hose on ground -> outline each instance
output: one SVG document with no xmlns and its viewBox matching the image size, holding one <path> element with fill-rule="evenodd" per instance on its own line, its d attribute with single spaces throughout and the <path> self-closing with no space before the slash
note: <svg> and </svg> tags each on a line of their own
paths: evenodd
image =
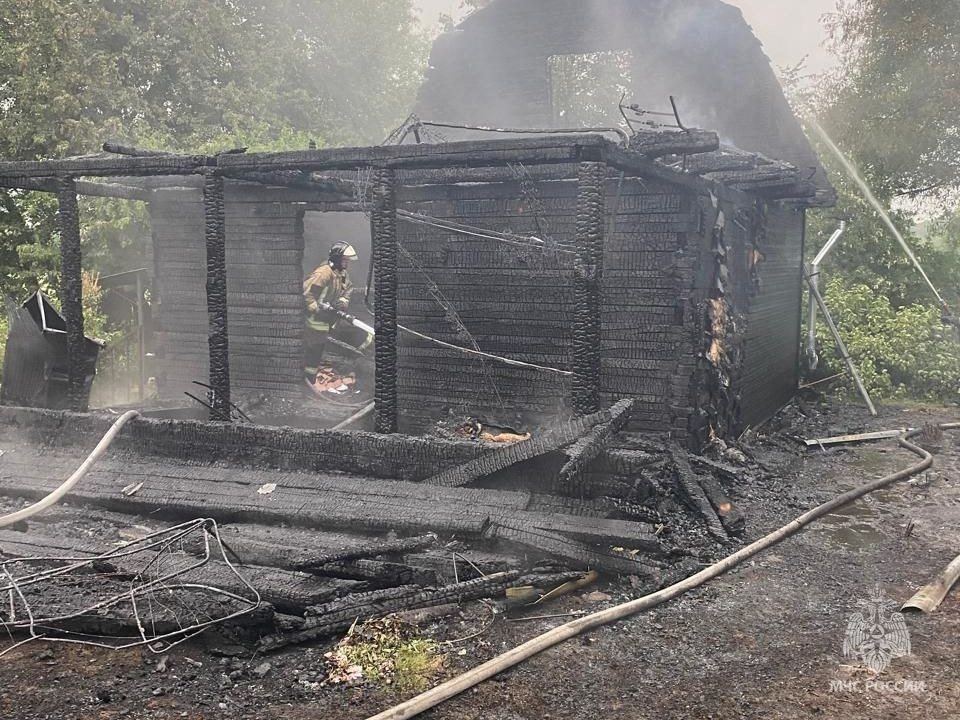
<svg viewBox="0 0 960 720">
<path fill-rule="evenodd" d="M 107 450 L 125 424 L 130 420 L 141 415 L 138 411 L 131 410 L 120 416 L 113 424 L 94 449 L 72 475 L 55 490 L 39 501 L 18 511 L 0 517 L 0 528 L 6 527 L 35 516 L 60 501 L 88 472 L 93 465 Z"/>
<path fill-rule="evenodd" d="M 785 525 L 716 563 L 677 583 L 653 593 L 563 624 L 411 699 L 373 716 L 367 720 L 404 720 L 415 716 L 548 649 L 582 633 L 625 618 L 673 599 L 716 578 L 750 558 L 795 534 L 814 521 L 870 493 L 924 471 L 932 465 L 932 455 L 908 440 L 922 431 L 916 430 L 897 438 L 899 445 L 923 459 L 919 462 L 905 469 L 875 480 L 846 492 L 806 512 Z M 938 426 L 944 430 L 960 430 L 960 422 Z"/>
</svg>

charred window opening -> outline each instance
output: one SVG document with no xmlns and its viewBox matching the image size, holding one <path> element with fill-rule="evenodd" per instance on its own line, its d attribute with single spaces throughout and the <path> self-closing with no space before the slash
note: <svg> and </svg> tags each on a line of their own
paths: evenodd
<svg viewBox="0 0 960 720">
<path fill-rule="evenodd" d="M 628 50 L 613 50 L 590 53 L 555 55 L 548 58 L 552 110 L 554 125 L 568 127 L 617 126 L 623 122 L 618 110 L 619 99 L 629 92 L 632 82 L 633 53 Z"/>
</svg>

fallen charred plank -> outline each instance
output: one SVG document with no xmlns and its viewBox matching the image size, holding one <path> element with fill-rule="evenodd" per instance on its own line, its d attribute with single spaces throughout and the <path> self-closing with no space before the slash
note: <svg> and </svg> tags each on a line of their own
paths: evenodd
<svg viewBox="0 0 960 720">
<path fill-rule="evenodd" d="M 372 587 L 387 587 L 399 585 L 416 585 L 429 586 L 436 585 L 439 579 L 436 571 L 405 564 L 363 559 L 327 563 L 317 568 L 316 573 L 328 577 L 365 581 Z"/>
<path fill-rule="evenodd" d="M 364 546 L 336 551 L 314 556 L 297 563 L 294 567 L 301 570 L 310 571 L 323 568 L 332 563 L 338 563 L 349 562 L 365 558 L 380 556 L 406 555 L 406 553 L 419 551 L 434 545 L 437 541 L 437 536 L 432 533 L 425 535 L 388 541 L 373 542 Z"/>
<path fill-rule="evenodd" d="M 731 535 L 737 536 L 742 534 L 746 527 L 746 520 L 743 514 L 728 497 L 720 484 L 715 478 L 707 476 L 699 476 L 698 481 L 725 530 Z"/>
<path fill-rule="evenodd" d="M 536 529 L 528 526 L 509 526 L 500 524 L 490 528 L 487 535 L 492 539 L 521 544 L 531 548 L 535 548 L 545 555 L 564 558 L 568 561 L 588 569 L 596 569 L 615 574 L 640 576 L 648 581 L 652 587 L 659 586 L 660 569 L 648 561 L 638 558 L 627 552 L 594 549 L 583 543 L 571 539 L 560 534 Z"/>
<path fill-rule="evenodd" d="M 309 608 L 302 630 L 268 636 L 262 639 L 259 645 L 260 651 L 270 651 L 292 644 L 306 642 L 347 629 L 355 622 L 383 616 L 395 612 L 464 602 L 481 598 L 499 596 L 520 577 L 519 572 L 514 571 L 492 575 L 438 588 L 426 588 L 414 585 L 351 595 L 340 600 Z"/>
<path fill-rule="evenodd" d="M 621 430 L 628 421 L 634 404 L 631 399 L 622 399 L 612 406 L 609 411 L 609 419 L 592 427 L 586 434 L 574 442 L 566 451 L 567 461 L 559 472 L 555 485 L 558 491 L 564 494 L 583 495 L 582 475 L 587 466 L 600 455 L 612 437 Z"/>
<path fill-rule="evenodd" d="M 742 480 L 743 472 L 733 466 L 726 463 L 720 462 L 701 456 L 695 455 L 691 455 L 689 458 L 692 465 L 711 471 L 720 477 L 732 481 L 738 481 Z"/>
<path fill-rule="evenodd" d="M 670 453 L 674 463 L 678 483 L 683 496 L 692 509 L 696 511 L 705 522 L 710 533 L 714 538 L 722 542 L 727 542 L 729 538 L 727 533 L 691 467 L 686 450 L 676 445 L 670 448 Z"/>
<path fill-rule="evenodd" d="M 597 424 L 609 421 L 611 416 L 609 411 L 603 411 L 562 423 L 540 436 L 502 448 L 496 449 L 464 464 L 449 468 L 423 481 L 427 484 L 450 487 L 461 487 L 521 462 L 553 452 L 577 440 Z"/>
<path fill-rule="evenodd" d="M 638 523 L 527 510 L 530 493 L 464 488 L 436 488 L 419 483 L 378 481 L 347 476 L 314 477 L 228 468 L 206 468 L 170 463 L 138 476 L 137 493 L 128 496 L 120 491 L 132 479 L 128 473 L 95 466 L 71 496 L 75 502 L 165 518 L 188 519 L 211 516 L 221 522 L 259 522 L 294 523 L 300 526 L 354 531 L 423 533 L 427 531 L 446 532 L 468 538 L 483 539 L 492 524 L 525 528 L 558 536 L 565 535 L 607 545 L 615 544 L 658 553 L 663 551 L 650 526 Z M 30 457 L 11 462 L 5 457 L 0 467 L 0 490 L 10 495 L 35 498 L 43 496 L 59 484 Z M 326 548 L 313 557 L 314 565 L 357 558 L 355 546 L 334 557 Z M 388 551 L 380 542 L 367 556 Z M 572 559 L 559 544 L 559 558 Z M 532 549 L 543 551 L 531 534 Z M 224 472 L 219 480 L 215 471 Z"/>
</svg>

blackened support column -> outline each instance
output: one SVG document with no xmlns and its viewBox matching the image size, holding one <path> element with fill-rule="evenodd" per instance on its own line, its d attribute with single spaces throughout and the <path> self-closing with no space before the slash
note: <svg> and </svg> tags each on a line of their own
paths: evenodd
<svg viewBox="0 0 960 720">
<path fill-rule="evenodd" d="M 84 338 L 84 323 L 82 303 L 82 259 L 80 239 L 79 211 L 75 180 L 69 176 L 58 179 L 58 213 L 57 218 L 60 237 L 61 267 L 60 297 L 62 312 L 66 325 L 66 337 L 68 364 L 68 393 L 70 409 L 78 411 L 86 410 L 88 396 L 84 388 L 86 365 L 83 360 Z"/>
<path fill-rule="evenodd" d="M 398 429 L 397 373 L 398 251 L 396 209 L 395 172 L 391 169 L 379 169 L 375 176 L 373 222 L 373 246 L 375 270 L 375 289 L 376 379 L 375 383 L 376 431 L 382 433 L 395 433 Z"/>
<path fill-rule="evenodd" d="M 209 375 L 209 398 L 211 406 L 210 420 L 230 421 L 230 386 L 227 308 L 227 288 L 225 242 L 224 188 L 223 177 L 213 171 L 205 171 L 204 175 L 203 194 L 206 255 L 207 265 L 206 288 L 208 319 Z"/>
<path fill-rule="evenodd" d="M 576 304 L 573 323 L 572 380 L 573 405 L 576 412 L 582 416 L 600 410 L 601 361 L 601 291 L 604 233 L 604 194 L 607 165 L 601 162 L 580 162 L 578 172 L 577 232 L 576 243 L 578 251 L 574 292 Z"/>
</svg>

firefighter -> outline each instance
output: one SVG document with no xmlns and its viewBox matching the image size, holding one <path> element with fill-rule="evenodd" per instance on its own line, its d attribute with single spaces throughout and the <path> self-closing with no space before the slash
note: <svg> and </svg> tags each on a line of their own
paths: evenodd
<svg viewBox="0 0 960 720">
<path fill-rule="evenodd" d="M 303 294 L 306 305 L 306 329 L 304 341 L 304 371 L 308 383 L 312 383 L 317 376 L 328 337 L 336 325 L 338 318 L 336 314 L 321 307 L 320 303 L 326 303 L 336 310 L 347 312 L 353 287 L 348 274 L 348 265 L 358 257 L 355 249 L 347 242 L 336 242 L 330 249 L 327 262 L 317 268 L 303 282 Z M 372 337 L 366 337 L 358 349 L 363 350 L 372 342 Z"/>
</svg>

